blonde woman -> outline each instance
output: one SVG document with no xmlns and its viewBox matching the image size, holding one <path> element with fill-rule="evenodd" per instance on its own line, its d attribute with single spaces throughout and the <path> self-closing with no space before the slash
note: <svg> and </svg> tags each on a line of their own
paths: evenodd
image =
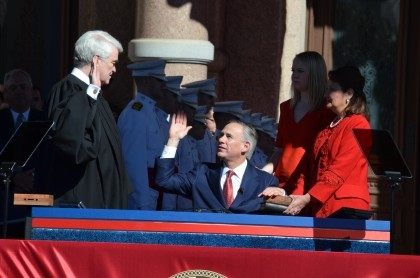
<svg viewBox="0 0 420 278">
<path fill-rule="evenodd" d="M 284 188 L 288 194 L 302 195 L 304 191 L 304 175 L 303 162 L 305 155 L 312 147 L 317 133 L 330 123 L 334 116 L 325 106 L 325 95 L 327 91 L 327 71 L 325 62 L 323 58 L 318 52 L 308 51 L 297 54 L 293 61 L 291 78 L 294 97 L 280 104 L 280 116 L 276 144 L 276 149 L 269 162 L 263 169 L 264 170 L 275 175 L 280 180 L 280 186 Z"/>
</svg>

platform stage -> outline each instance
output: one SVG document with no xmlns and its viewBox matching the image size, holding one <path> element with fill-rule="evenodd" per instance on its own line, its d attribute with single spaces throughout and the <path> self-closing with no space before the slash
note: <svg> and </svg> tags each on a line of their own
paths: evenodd
<svg viewBox="0 0 420 278">
<path fill-rule="evenodd" d="M 334 219 L 320 219 L 305 217 L 269 215 L 246 215 L 219 213 L 204 213 L 149 211 L 119 210 L 45 208 L 33 208 L 32 216 L 26 238 L 38 240 L 49 240 L 95 242 L 110 242 L 191 246 L 247 248 L 319 251 L 339 251 L 363 253 L 378 253 L 387 254 L 390 250 L 390 242 L 389 221 Z"/>
</svg>

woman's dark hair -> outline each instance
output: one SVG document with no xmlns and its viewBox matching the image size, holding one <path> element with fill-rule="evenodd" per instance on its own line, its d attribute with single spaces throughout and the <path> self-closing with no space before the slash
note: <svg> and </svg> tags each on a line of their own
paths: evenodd
<svg viewBox="0 0 420 278">
<path fill-rule="evenodd" d="M 336 83 L 340 85 L 342 91 L 345 92 L 350 89 L 354 90 L 353 96 L 350 100 L 345 110 L 345 115 L 357 114 L 361 114 L 368 118 L 368 115 L 366 97 L 363 90 L 365 83 L 365 79 L 361 74 L 358 68 L 354 66 L 344 66 L 331 71 L 328 74 L 330 81 Z"/>
</svg>

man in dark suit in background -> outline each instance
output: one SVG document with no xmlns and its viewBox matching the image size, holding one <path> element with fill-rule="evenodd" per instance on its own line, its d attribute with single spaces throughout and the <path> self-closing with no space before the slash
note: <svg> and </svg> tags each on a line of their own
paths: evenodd
<svg viewBox="0 0 420 278">
<path fill-rule="evenodd" d="M 19 69 L 15 69 L 6 73 L 4 79 L 4 98 L 9 107 L 0 110 L 0 150 L 2 150 L 11 137 L 14 132 L 22 122 L 31 121 L 36 121 L 45 120 L 44 114 L 40 111 L 30 107 L 33 98 L 32 83 L 31 77 L 26 71 Z M 32 193 L 36 190 L 34 187 L 34 174 L 35 170 L 40 164 L 39 158 L 37 152 L 23 169 L 18 168 L 12 176 L 11 188 L 11 195 L 9 192 L 8 201 L 9 208 L 8 219 L 11 220 L 24 219 L 24 217 L 29 215 L 29 207 L 23 206 L 13 206 L 13 193 Z M 23 237 L 24 223 L 18 221 L 9 226 L 8 236 L 13 237 Z M 4 186 L 0 183 L 0 200 L 3 201 L 4 195 Z"/>
<path fill-rule="evenodd" d="M 174 158 L 179 141 L 187 134 L 191 127 L 187 125 L 187 120 L 185 114 L 177 114 L 172 117 L 171 126 L 169 132 L 169 138 L 161 157 L 157 162 L 157 174 L 156 179 L 157 185 L 171 192 L 192 196 L 193 206 L 196 211 L 226 211 L 238 213 L 251 213 L 259 211 L 265 197 L 271 197 L 269 189 L 263 196 L 262 192 L 267 188 L 273 187 L 273 192 L 279 191 L 278 181 L 275 177 L 256 168 L 249 163 L 247 159 L 251 156 L 257 142 L 256 133 L 254 129 L 239 121 L 228 123 L 221 132 L 219 139 L 217 154 L 223 163 L 207 163 L 201 164 L 189 173 L 177 173 L 174 164 Z"/>
<path fill-rule="evenodd" d="M 34 108 L 30 108 L 33 96 L 32 85 L 32 81 L 30 76 L 26 71 L 19 69 L 15 69 L 6 73 L 4 79 L 4 94 L 5 102 L 9 103 L 9 108 L 7 108 L 0 110 L 0 149 L 1 151 L 11 137 L 16 128 L 23 122 L 45 120 L 45 115 L 40 111 Z M 34 166 L 32 162 L 31 168 L 28 168 L 17 174 L 13 178 L 13 183 L 12 188 L 14 192 L 22 193 L 25 192 L 31 192 L 33 188 L 33 180 Z"/>
<path fill-rule="evenodd" d="M 55 204 L 83 204 L 88 208 L 112 208 L 121 209 L 127 207 L 128 195 L 132 188 L 125 170 L 117 128 L 114 118 L 108 103 L 102 96 L 102 86 L 107 85 L 115 72 L 119 53 L 124 51 L 119 41 L 106 32 L 97 30 L 84 33 L 75 43 L 74 56 L 74 70 L 52 88 L 48 103 L 48 118 L 56 123 L 53 128 L 51 143 L 51 168 L 46 176 L 49 180 L 50 190 L 56 197 Z"/>
<path fill-rule="evenodd" d="M 45 118 L 44 114 L 40 111 L 30 107 L 33 99 L 32 82 L 30 75 L 26 71 L 19 69 L 15 69 L 6 73 L 4 79 L 4 99 L 7 104 L 8 102 L 9 108 L 0 110 L 0 148 L 1 150 L 10 138 L 14 131 L 21 122 L 40 120 L 44 120 Z"/>
</svg>

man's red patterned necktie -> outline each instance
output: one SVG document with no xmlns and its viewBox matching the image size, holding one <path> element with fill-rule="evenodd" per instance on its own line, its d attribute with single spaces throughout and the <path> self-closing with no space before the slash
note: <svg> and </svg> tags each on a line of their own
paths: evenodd
<svg viewBox="0 0 420 278">
<path fill-rule="evenodd" d="M 223 193 L 227 207 L 228 208 L 229 208 L 233 201 L 233 188 L 232 179 L 231 177 L 236 174 L 231 170 L 230 170 L 225 174 L 227 175 L 223 188 Z"/>
</svg>

